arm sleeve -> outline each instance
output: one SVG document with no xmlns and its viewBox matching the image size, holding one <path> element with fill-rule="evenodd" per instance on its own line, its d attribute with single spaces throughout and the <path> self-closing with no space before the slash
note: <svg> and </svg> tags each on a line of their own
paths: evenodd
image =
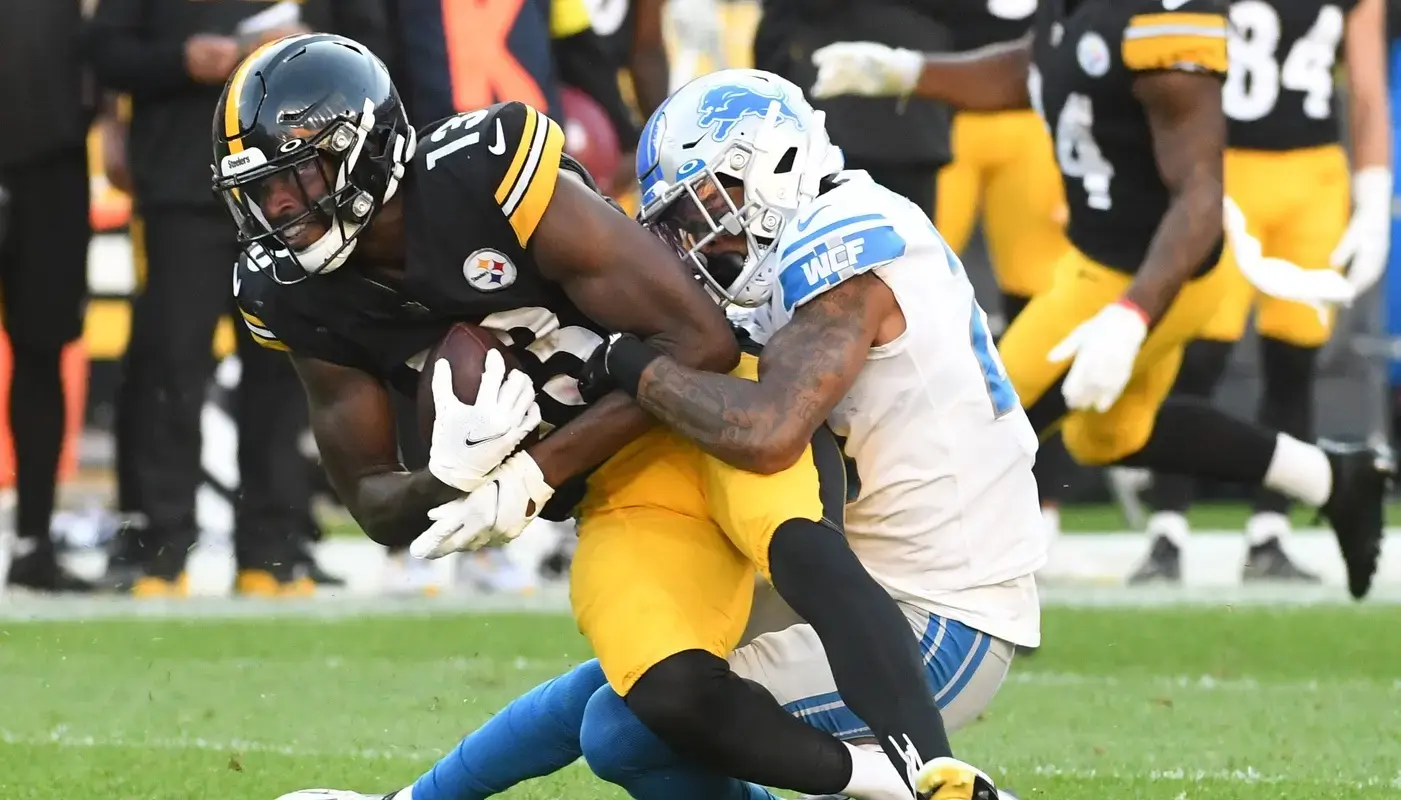
<svg viewBox="0 0 1401 800">
<path fill-rule="evenodd" d="M 192 86 L 193 82 L 184 68 L 184 42 L 153 42 L 144 38 L 143 33 L 150 12 L 149 0 L 102 0 L 85 30 L 85 46 L 95 74 L 105 87 L 129 94 L 137 100 L 168 95 Z"/>
<path fill-rule="evenodd" d="M 527 247 L 553 195 L 559 175 L 564 139 L 563 129 L 554 120 L 525 103 L 514 102 L 503 105 L 497 112 L 493 125 L 500 131 L 500 153 L 496 144 L 487 150 L 487 157 L 476 161 L 476 168 L 482 170 L 475 182 L 485 186 L 490 193 L 489 201 L 505 219 L 521 248 Z M 488 134 L 491 142 L 496 142 L 497 133 L 493 131 Z"/>
</svg>

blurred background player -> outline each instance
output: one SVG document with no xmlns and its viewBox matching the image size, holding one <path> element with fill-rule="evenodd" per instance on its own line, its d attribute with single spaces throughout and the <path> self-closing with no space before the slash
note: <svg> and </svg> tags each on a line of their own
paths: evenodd
<svg viewBox="0 0 1401 800">
<path fill-rule="evenodd" d="M 1226 125 L 1220 97 L 1228 66 L 1226 5 L 1220 0 L 1175 0 L 1171 12 L 1152 0 L 1082 0 L 1041 6 L 1030 38 L 968 60 L 927 55 L 861 42 L 833 45 L 813 56 L 822 69 L 812 93 L 818 96 L 846 91 L 899 96 L 915 92 L 970 109 L 1036 108 L 1052 132 L 1069 206 L 1068 237 L 1073 247 L 1057 265 L 1052 287 L 1031 301 L 998 344 L 1007 372 L 1038 430 L 1060 426 L 1069 452 L 1082 464 L 1136 466 L 1268 486 L 1318 508 L 1331 523 L 1348 568 L 1350 592 L 1365 597 L 1377 566 L 1383 532 L 1383 500 L 1396 466 L 1385 446 L 1318 445 L 1234 418 L 1195 398 L 1168 397 L 1185 347 L 1210 322 L 1235 271 L 1225 243 L 1223 173 Z"/>
<path fill-rule="evenodd" d="M 954 116 L 952 132 L 953 161 L 938 173 L 937 229 L 955 251 L 964 255 L 979 225 L 1001 295 L 1002 323 L 996 330 L 1004 330 L 1034 296 L 1049 288 L 1055 263 L 1069 248 L 1065 235 L 1066 209 L 1059 170 L 1047 130 L 1033 109 L 1017 109 L 988 112 L 960 111 Z M 956 53 L 967 53 L 1017 40 L 1029 31 L 1037 5 L 1036 0 L 961 0 L 941 6 L 936 13 L 949 24 Z M 1048 532 L 1054 536 L 1059 530 L 1059 504 L 1066 480 L 1062 475 L 1069 458 L 1057 434 L 1043 442 L 1037 454 L 1036 470 Z"/>
<path fill-rule="evenodd" d="M 218 198 L 210 193 L 207 142 L 214 107 L 224 83 L 240 60 L 265 42 L 311 28 L 344 30 L 382 49 L 387 46 L 382 0 L 314 0 L 298 7 L 263 0 L 191 4 L 182 0 L 100 0 L 89 30 L 89 51 L 95 73 L 106 88 L 129 95 L 132 109 L 125 149 L 139 221 L 133 221 L 137 274 L 143 289 L 133 305 L 131 330 L 118 397 L 118 447 L 123 499 L 145 518 L 146 527 L 126 527 L 106 579 L 110 586 L 141 596 L 184 595 L 188 589 L 184 574 L 187 554 L 200 537 L 194 504 L 201 475 L 201 416 L 213 368 L 212 343 L 219 318 L 231 311 L 228 270 L 240 253 L 234 230 Z M 299 384 L 286 356 L 254 345 L 244 325 L 235 325 L 242 373 L 236 403 L 242 488 L 237 501 L 234 545 L 237 565 L 236 591 L 253 596 L 311 592 L 314 582 L 297 568 L 305 565 L 300 546 L 310 532 L 310 489 L 298 443 L 306 416 Z"/>
<path fill-rule="evenodd" d="M 82 335 L 87 282 L 86 262 L 90 237 L 88 168 L 86 138 L 98 98 L 84 72 L 79 51 L 83 5 L 77 0 L 23 0 L 5 5 L 0 31 L 0 104 L 8 116 L 0 131 L 0 301 L 12 359 L 8 422 L 14 447 L 16 496 L 16 542 L 5 580 L 11 585 L 46 591 L 91 589 L 91 585 L 59 566 L 51 533 L 58 469 L 66 421 L 61 361 L 65 346 Z"/>
<path fill-rule="evenodd" d="M 1222 94 L 1229 125 L 1225 170 L 1226 191 L 1242 209 L 1252 234 L 1260 240 L 1265 254 L 1311 269 L 1344 269 L 1361 294 L 1371 288 L 1382 275 L 1388 254 L 1392 196 L 1390 111 L 1387 90 L 1383 0 L 1240 0 L 1231 4 L 1230 70 Z M 1243 335 L 1251 308 L 1255 304 L 1262 379 L 1257 420 L 1305 441 L 1314 437 L 1314 392 L 1318 357 L 1333 328 L 1334 317 L 1302 304 L 1261 295 L 1242 277 L 1236 276 L 1214 318 L 1186 350 L 1174 393 L 1210 399 L 1226 370 L 1232 348 Z M 1129 581 L 1181 580 L 1181 549 L 1190 534 L 1186 515 L 1195 485 L 1190 476 L 1158 474 L 1147 496 L 1154 511 L 1149 520 L 1150 553 Z M 1317 582 L 1317 575 L 1292 563 L 1283 546 L 1290 532 L 1290 497 L 1263 487 L 1254 492 L 1253 512 L 1245 527 L 1248 550 L 1242 578 Z M 1346 77 L 1352 171 L 1340 137 L 1335 62 L 1340 53 Z"/>
<path fill-rule="evenodd" d="M 918 0 L 765 0 L 753 43 L 754 67 L 778 74 L 802 87 L 811 86 L 816 75 L 810 54 L 828 43 L 858 39 L 927 52 L 945 52 L 952 48 L 954 39 L 947 25 L 929 13 Z M 815 107 L 827 113 L 827 126 L 833 142 L 843 149 L 848 169 L 865 169 L 876 181 L 917 204 L 933 218 L 936 210 L 936 179 L 941 168 L 952 160 L 950 149 L 950 112 L 944 104 L 920 98 L 833 96 L 813 100 Z"/>
</svg>

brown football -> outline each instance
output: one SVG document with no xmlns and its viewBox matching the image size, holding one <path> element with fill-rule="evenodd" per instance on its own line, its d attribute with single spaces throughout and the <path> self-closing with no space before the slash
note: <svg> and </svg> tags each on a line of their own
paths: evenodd
<svg viewBox="0 0 1401 800">
<path fill-rule="evenodd" d="M 416 401 L 419 430 L 424 445 L 431 446 L 436 411 L 432 391 L 432 377 L 435 366 L 440 359 L 446 359 L 451 366 L 454 392 L 461 402 L 470 404 L 475 402 L 488 350 L 494 349 L 501 353 L 507 372 L 521 367 L 519 361 L 491 332 L 479 326 L 463 322 L 454 324 L 440 340 L 429 351 L 419 378 Z M 537 440 L 533 432 L 523 441 L 522 447 Z"/>
</svg>

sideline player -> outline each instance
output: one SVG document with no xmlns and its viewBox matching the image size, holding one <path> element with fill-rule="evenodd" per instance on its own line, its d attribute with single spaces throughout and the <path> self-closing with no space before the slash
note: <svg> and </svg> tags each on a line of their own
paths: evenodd
<svg viewBox="0 0 1401 800">
<path fill-rule="evenodd" d="M 1183 0 L 1170 10 L 1152 0 L 1081 0 L 1041 5 L 1032 33 L 1021 42 L 964 60 L 900 51 L 869 43 L 839 43 L 813 54 L 820 71 L 814 93 L 890 94 L 911 91 L 972 110 L 1035 106 L 1052 132 L 1069 204 L 1068 234 L 1074 249 L 1058 263 L 1052 288 L 1032 301 L 999 344 L 1009 374 L 1039 430 L 1060 422 L 1068 450 L 1081 464 L 1134 466 L 1265 486 L 1316 507 L 1331 521 L 1347 566 L 1350 592 L 1359 599 L 1368 593 L 1381 548 L 1384 494 L 1395 469 L 1389 450 L 1308 442 L 1232 418 L 1198 400 L 1168 396 L 1186 346 L 1211 320 L 1235 272 L 1224 252 L 1222 166 L 1226 127 L 1220 89 L 1227 70 L 1225 0 Z"/>
<path fill-rule="evenodd" d="M 507 103 L 450 117 L 415 135 L 383 64 L 351 40 L 318 34 L 281 40 L 255 53 L 233 74 L 215 114 L 215 188 L 227 202 L 250 254 L 236 269 L 234 290 L 249 328 L 268 347 L 289 350 L 308 393 L 314 429 L 326 468 L 348 508 L 378 542 L 399 543 L 434 518 L 434 528 L 460 527 L 488 506 L 500 538 L 513 538 L 556 496 L 555 487 L 606 460 L 586 481 L 571 592 L 574 611 L 612 684 L 636 714 L 673 746 L 728 774 L 801 791 L 845 793 L 875 799 L 908 796 L 903 749 L 910 741 L 931 764 L 924 775 L 964 776 L 972 769 L 951 759 L 945 732 L 905 617 L 847 547 L 840 527 L 841 486 L 826 485 L 821 475 L 840 477 L 840 454 L 831 446 L 832 465 L 811 448 L 781 474 L 760 476 L 727 467 L 655 423 L 627 396 L 617 391 L 585 405 L 575 375 L 609 329 L 634 332 L 698 368 L 732 367 L 737 352 L 727 320 L 673 253 L 602 200 L 581 168 L 562 155 L 560 126 L 522 103 Z M 757 694 L 725 664 L 747 620 L 756 566 L 845 660 L 832 663 L 845 698 L 877 732 L 889 759 L 850 746 L 789 716 L 773 698 Z M 507 375 L 500 355 L 490 355 L 475 405 L 454 398 L 446 362 L 438 363 L 433 384 L 437 413 L 428 471 L 406 473 L 397 460 L 388 386 L 413 391 L 424 353 L 457 320 L 495 330 L 527 371 Z M 541 418 L 554 433 L 507 458 Z M 552 513 L 568 513 L 577 500 L 560 491 Z"/>
<path fill-rule="evenodd" d="M 1007 672 L 1015 645 L 1039 645 L 1039 610 L 1034 572 L 1046 558 L 1032 468 L 1035 436 L 999 364 L 983 315 L 960 263 L 920 208 L 876 184 L 863 172 L 845 172 L 827 148 L 822 117 L 803 100 L 799 88 L 767 72 L 728 69 L 691 82 L 666 101 L 645 127 L 638 165 L 648 225 L 683 251 L 716 296 L 760 308 L 754 332 L 768 342 L 758 360 L 758 381 L 692 372 L 631 336 L 616 335 L 590 366 L 638 397 L 651 412 L 732 463 L 772 473 L 798 460 L 806 439 L 827 420 L 844 440 L 854 498 L 846 505 L 846 533 L 862 564 L 899 600 L 928 666 L 928 681 L 951 728 L 971 721 L 986 706 Z M 708 800 L 767 797 L 766 791 L 693 766 L 667 749 L 641 725 L 590 663 L 538 688 L 504 710 L 406 791 L 411 799 L 446 788 L 458 800 L 481 797 L 559 767 L 581 753 L 598 775 L 622 785 L 641 800 Z M 846 739 L 870 738 L 871 732 L 838 694 L 828 663 L 859 655 L 824 649 L 810 625 L 781 610 L 758 625 L 762 633 L 729 657 L 733 670 L 770 691 L 793 714 Z M 987 778 L 976 774 L 965 789 L 996 794 Z M 920 793 L 941 798 L 970 796 L 926 784 Z M 963 661 L 949 659 L 944 647 L 968 641 Z"/>
<path fill-rule="evenodd" d="M 1392 182 L 1383 0 L 1240 0 L 1231 4 L 1230 70 L 1223 90 L 1224 109 L 1229 119 L 1225 172 L 1226 193 L 1237 202 L 1265 253 L 1310 269 L 1347 268 L 1347 276 L 1361 294 L 1372 287 L 1385 269 L 1391 224 Z M 1258 420 L 1305 441 L 1312 437 L 1317 356 L 1333 330 L 1333 319 L 1305 305 L 1261 295 L 1256 312 L 1262 380 Z M 1173 393 L 1210 399 L 1224 374 L 1232 347 L 1242 336 L 1257 291 L 1238 276 L 1213 318 L 1186 351 Z M 1130 581 L 1180 580 L 1180 550 L 1190 534 L 1186 516 L 1195 483 L 1189 475 L 1156 475 L 1147 498 L 1155 511 L 1148 520 L 1150 554 Z M 1317 581 L 1317 576 L 1293 564 L 1282 545 L 1290 533 L 1288 496 L 1258 489 L 1245 533 L 1249 548 L 1242 578 Z M 1340 124 L 1334 112 L 1335 64 L 1340 51 L 1346 68 L 1352 157 L 1350 204 L 1348 158 L 1342 146 Z"/>
</svg>

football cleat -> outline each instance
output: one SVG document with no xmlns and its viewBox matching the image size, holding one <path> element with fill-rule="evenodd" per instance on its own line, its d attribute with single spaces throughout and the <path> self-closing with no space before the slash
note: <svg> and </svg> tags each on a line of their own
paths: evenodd
<svg viewBox="0 0 1401 800">
<path fill-rule="evenodd" d="M 1398 472 L 1394 453 L 1385 445 L 1346 444 L 1319 440 L 1318 446 L 1326 452 L 1332 468 L 1333 486 L 1329 499 L 1319 510 L 1321 516 L 1327 519 L 1333 529 L 1346 565 L 1350 593 L 1356 599 L 1362 599 L 1369 591 L 1380 555 L 1384 524 L 1384 508 L 1386 495 Z"/>
<path fill-rule="evenodd" d="M 916 773 L 914 783 L 916 794 L 919 800 L 999 800 L 998 790 L 988 776 L 971 765 L 950 757 L 940 757 L 923 764 Z"/>
<path fill-rule="evenodd" d="M 365 794 L 352 791 L 319 788 L 298 790 L 281 796 L 276 800 L 391 800 L 398 791 L 387 794 Z"/>
</svg>

